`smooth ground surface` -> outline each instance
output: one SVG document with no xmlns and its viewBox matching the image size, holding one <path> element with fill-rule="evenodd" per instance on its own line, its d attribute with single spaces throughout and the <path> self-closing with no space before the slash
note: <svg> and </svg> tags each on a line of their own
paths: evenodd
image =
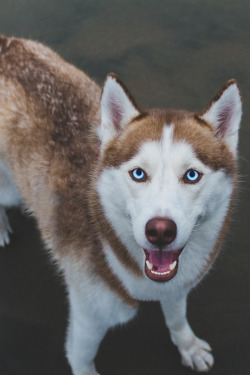
<svg viewBox="0 0 250 375">
<path fill-rule="evenodd" d="M 191 110 L 201 110 L 226 80 L 236 77 L 241 87 L 244 103 L 244 113 L 240 138 L 240 189 L 232 223 L 221 254 L 211 272 L 189 298 L 188 316 L 194 331 L 212 345 L 215 357 L 215 367 L 210 371 L 211 375 L 248 375 L 250 363 L 250 253 L 249 245 L 250 193 L 249 187 L 250 131 L 249 121 L 250 117 L 250 62 L 250 2 L 246 0 L 197 0 L 135 1 L 45 0 L 40 2 L 32 0 L 2 0 L 0 6 L 0 32 L 7 35 L 30 38 L 46 43 L 68 60 L 84 70 L 101 84 L 108 72 L 114 71 L 125 81 L 141 107 L 150 106 L 184 108 Z M 67 309 L 64 286 L 44 250 L 33 219 L 23 216 L 17 211 L 10 211 L 10 218 L 14 233 L 9 246 L 0 250 L 0 375 L 70 375 L 71 371 L 64 357 L 63 346 Z M 142 305 L 136 320 L 127 326 L 111 331 L 102 343 L 96 360 L 97 366 L 102 375 L 140 375 L 191 374 L 191 371 L 181 366 L 178 352 L 170 341 L 158 304 L 147 303 Z"/>
</svg>

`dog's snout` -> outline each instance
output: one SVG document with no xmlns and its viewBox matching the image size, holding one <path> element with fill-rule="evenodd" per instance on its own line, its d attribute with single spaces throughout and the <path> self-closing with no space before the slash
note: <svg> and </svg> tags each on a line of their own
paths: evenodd
<svg viewBox="0 0 250 375">
<path fill-rule="evenodd" d="M 157 217 L 148 221 L 145 228 L 145 233 L 148 240 L 151 244 L 156 245 L 159 247 L 162 247 L 171 243 L 175 240 L 177 233 L 177 228 L 175 222 L 170 219 L 166 217 Z"/>
</svg>

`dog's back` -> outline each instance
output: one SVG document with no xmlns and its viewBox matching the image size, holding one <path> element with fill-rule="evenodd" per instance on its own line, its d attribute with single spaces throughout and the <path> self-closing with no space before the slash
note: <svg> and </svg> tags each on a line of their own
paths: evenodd
<svg viewBox="0 0 250 375">
<path fill-rule="evenodd" d="M 70 213 L 82 210 L 84 198 L 87 181 L 87 175 L 96 156 L 95 140 L 93 132 L 89 131 L 90 124 L 99 124 L 99 103 L 101 91 L 98 85 L 82 72 L 66 62 L 55 53 L 43 45 L 32 41 L 10 38 L 0 36 L 0 154 L 4 163 L 15 174 L 15 182 L 25 201 L 39 219 L 39 224 L 46 239 L 51 246 L 51 230 L 55 236 L 56 232 L 64 233 L 63 241 L 72 242 L 73 238 L 79 238 L 80 233 L 75 236 L 73 232 L 79 228 L 79 216 L 84 220 L 84 214 L 72 215 Z M 1 171 L 9 191 L 16 191 L 10 176 L 6 176 L 4 165 Z M 6 197 L 3 205 L 11 205 L 15 202 L 6 202 Z M 62 251 L 62 243 L 55 246 Z M 17 205 L 20 199 L 16 195 L 16 201 Z M 77 222 L 71 222 L 78 216 Z"/>
</svg>

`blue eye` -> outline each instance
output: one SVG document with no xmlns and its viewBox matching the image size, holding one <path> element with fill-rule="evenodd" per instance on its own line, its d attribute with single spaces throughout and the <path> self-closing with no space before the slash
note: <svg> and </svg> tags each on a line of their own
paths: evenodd
<svg viewBox="0 0 250 375">
<path fill-rule="evenodd" d="M 136 168 L 128 173 L 130 174 L 130 175 L 133 180 L 137 182 L 143 182 L 147 180 L 147 175 L 145 171 L 144 171 L 140 168 Z"/>
<path fill-rule="evenodd" d="M 199 181 L 201 179 L 202 175 L 202 174 L 193 169 L 191 169 L 187 171 L 184 176 L 184 181 L 187 183 L 195 183 Z"/>
</svg>

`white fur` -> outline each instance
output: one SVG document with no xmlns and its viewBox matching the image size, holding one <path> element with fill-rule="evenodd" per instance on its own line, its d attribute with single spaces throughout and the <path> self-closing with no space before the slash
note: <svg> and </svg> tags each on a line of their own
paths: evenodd
<svg viewBox="0 0 250 375">
<path fill-rule="evenodd" d="M 120 240 L 126 247 L 131 256 L 141 268 L 144 277 L 139 278 L 129 271 L 119 260 L 108 243 L 103 240 L 103 246 L 108 264 L 132 297 L 141 301 L 156 300 L 160 301 L 166 322 L 173 342 L 178 348 L 184 364 L 199 371 L 206 371 L 214 364 L 209 344 L 195 336 L 186 319 L 186 299 L 190 289 L 198 283 L 200 274 L 208 262 L 226 215 L 232 190 L 232 182 L 223 170 L 214 171 L 199 160 L 190 144 L 183 142 L 175 142 L 173 138 L 174 124 L 166 124 L 160 142 L 152 141 L 145 142 L 132 159 L 124 163 L 118 168 L 109 168 L 102 171 L 96 185 L 104 212 Z M 109 328 L 126 322 L 135 316 L 136 310 L 126 305 L 104 284 L 101 278 L 86 267 L 79 269 L 76 263 L 70 259 L 64 259 L 60 266 L 64 271 L 67 282 L 70 307 L 69 325 L 67 334 L 66 351 L 74 375 L 97 375 L 94 361 L 100 342 Z M 144 274 L 145 255 L 142 248 L 152 248 L 145 235 L 145 224 L 155 216 L 170 217 L 177 225 L 177 237 L 165 250 L 175 250 L 185 247 L 179 258 L 179 266 L 177 274 L 170 280 L 162 283 L 153 281 Z M 103 151 L 109 141 L 120 134 L 126 125 L 139 113 L 117 80 L 111 75 L 106 80 L 101 101 L 101 125 L 99 133 Z M 237 138 L 241 109 L 236 84 L 231 84 L 203 116 L 205 120 L 213 125 L 216 133 L 227 142 L 233 153 L 236 154 Z M 20 204 L 20 197 L 12 178 L 6 168 L 0 165 L 1 182 L 0 187 L 0 246 L 9 242 L 8 232 L 9 228 L 5 213 L 6 206 Z M 182 179 L 185 172 L 191 168 L 202 172 L 203 176 L 197 184 L 185 184 Z M 137 167 L 144 168 L 150 179 L 143 183 L 137 183 L 131 179 L 129 171 Z M 221 111 L 225 113 L 224 108 L 229 108 L 229 114 L 223 127 L 223 132 L 219 132 Z"/>
<path fill-rule="evenodd" d="M 173 142 L 173 132 L 174 124 L 165 126 L 161 142 L 148 142 L 144 144 L 135 157 L 118 167 L 104 170 L 98 182 L 98 191 L 106 216 L 111 223 L 117 234 L 132 256 L 139 263 L 144 274 L 145 256 L 142 248 L 152 248 L 145 235 L 145 226 L 148 220 L 157 216 L 167 216 L 176 222 L 177 228 L 177 238 L 167 247 L 168 251 L 186 246 L 179 259 L 179 268 L 175 277 L 166 283 L 158 283 L 149 279 L 145 274 L 143 278 L 139 279 L 125 269 L 107 243 L 105 245 L 105 252 L 110 265 L 114 271 L 133 297 L 140 300 L 160 300 L 166 320 L 173 341 L 177 346 L 181 354 L 183 363 L 200 371 L 207 371 L 213 364 L 213 358 L 209 351 L 211 350 L 209 345 L 195 336 L 188 324 L 185 314 L 186 297 L 189 291 L 188 284 L 194 286 L 198 281 L 198 277 L 209 260 L 211 252 L 214 247 L 227 210 L 232 189 L 231 181 L 223 171 L 214 171 L 200 161 L 196 156 L 191 146 L 184 142 Z M 199 183 L 191 185 L 185 184 L 182 180 L 182 176 L 190 167 L 204 173 Z M 151 179 L 144 183 L 137 183 L 130 178 L 129 171 L 137 167 L 143 168 Z"/>
<path fill-rule="evenodd" d="M 10 242 L 9 236 L 9 232 L 12 232 L 8 219 L 6 212 L 6 208 L 13 206 L 18 206 L 21 202 L 21 198 L 19 193 L 14 182 L 11 174 L 4 164 L 0 161 L 0 246 L 4 246 Z"/>
<path fill-rule="evenodd" d="M 66 346 L 67 356 L 72 368 L 74 375 L 97 375 L 95 368 L 94 361 L 100 343 L 108 329 L 118 324 L 122 324 L 133 318 L 138 311 L 123 304 L 100 280 L 94 279 L 90 272 L 86 269 L 76 273 L 72 267 L 72 263 L 66 261 L 64 265 L 67 280 L 69 281 L 68 290 L 70 309 L 69 323 L 67 335 Z"/>
<path fill-rule="evenodd" d="M 186 316 L 186 304 L 187 290 L 183 289 L 169 297 L 160 303 L 163 311 L 166 323 L 170 331 L 171 338 L 174 344 L 177 346 L 182 358 L 182 363 L 191 368 L 200 371 L 208 371 L 214 362 L 210 345 L 203 340 L 196 337 L 189 325 Z"/>
<path fill-rule="evenodd" d="M 180 257 L 178 274 L 171 280 L 166 283 L 154 283 L 145 275 L 144 280 L 139 280 L 128 272 L 119 262 L 112 250 L 106 244 L 106 254 L 114 270 L 127 288 L 133 297 L 142 300 L 158 300 L 166 293 L 194 282 L 208 261 L 211 250 L 214 246 L 228 207 L 230 195 L 232 191 L 231 181 L 222 171 L 214 172 L 206 166 L 196 157 L 190 145 L 182 142 L 173 143 L 172 134 L 173 126 L 166 125 L 161 143 L 153 142 L 146 143 L 135 157 L 120 167 L 104 170 L 98 184 L 98 189 L 105 214 L 113 226 L 118 236 L 123 242 L 133 258 L 139 263 L 144 271 L 145 256 L 142 248 L 152 248 L 145 235 L 145 226 L 147 221 L 157 216 L 168 216 L 177 223 L 177 236 L 174 242 L 167 247 L 168 251 L 186 247 Z M 191 168 L 197 169 L 204 174 L 199 184 L 190 185 L 180 182 L 184 172 Z M 128 172 L 136 166 L 143 168 L 151 178 L 150 182 L 142 183 L 137 183 L 132 180 Z"/>
</svg>

